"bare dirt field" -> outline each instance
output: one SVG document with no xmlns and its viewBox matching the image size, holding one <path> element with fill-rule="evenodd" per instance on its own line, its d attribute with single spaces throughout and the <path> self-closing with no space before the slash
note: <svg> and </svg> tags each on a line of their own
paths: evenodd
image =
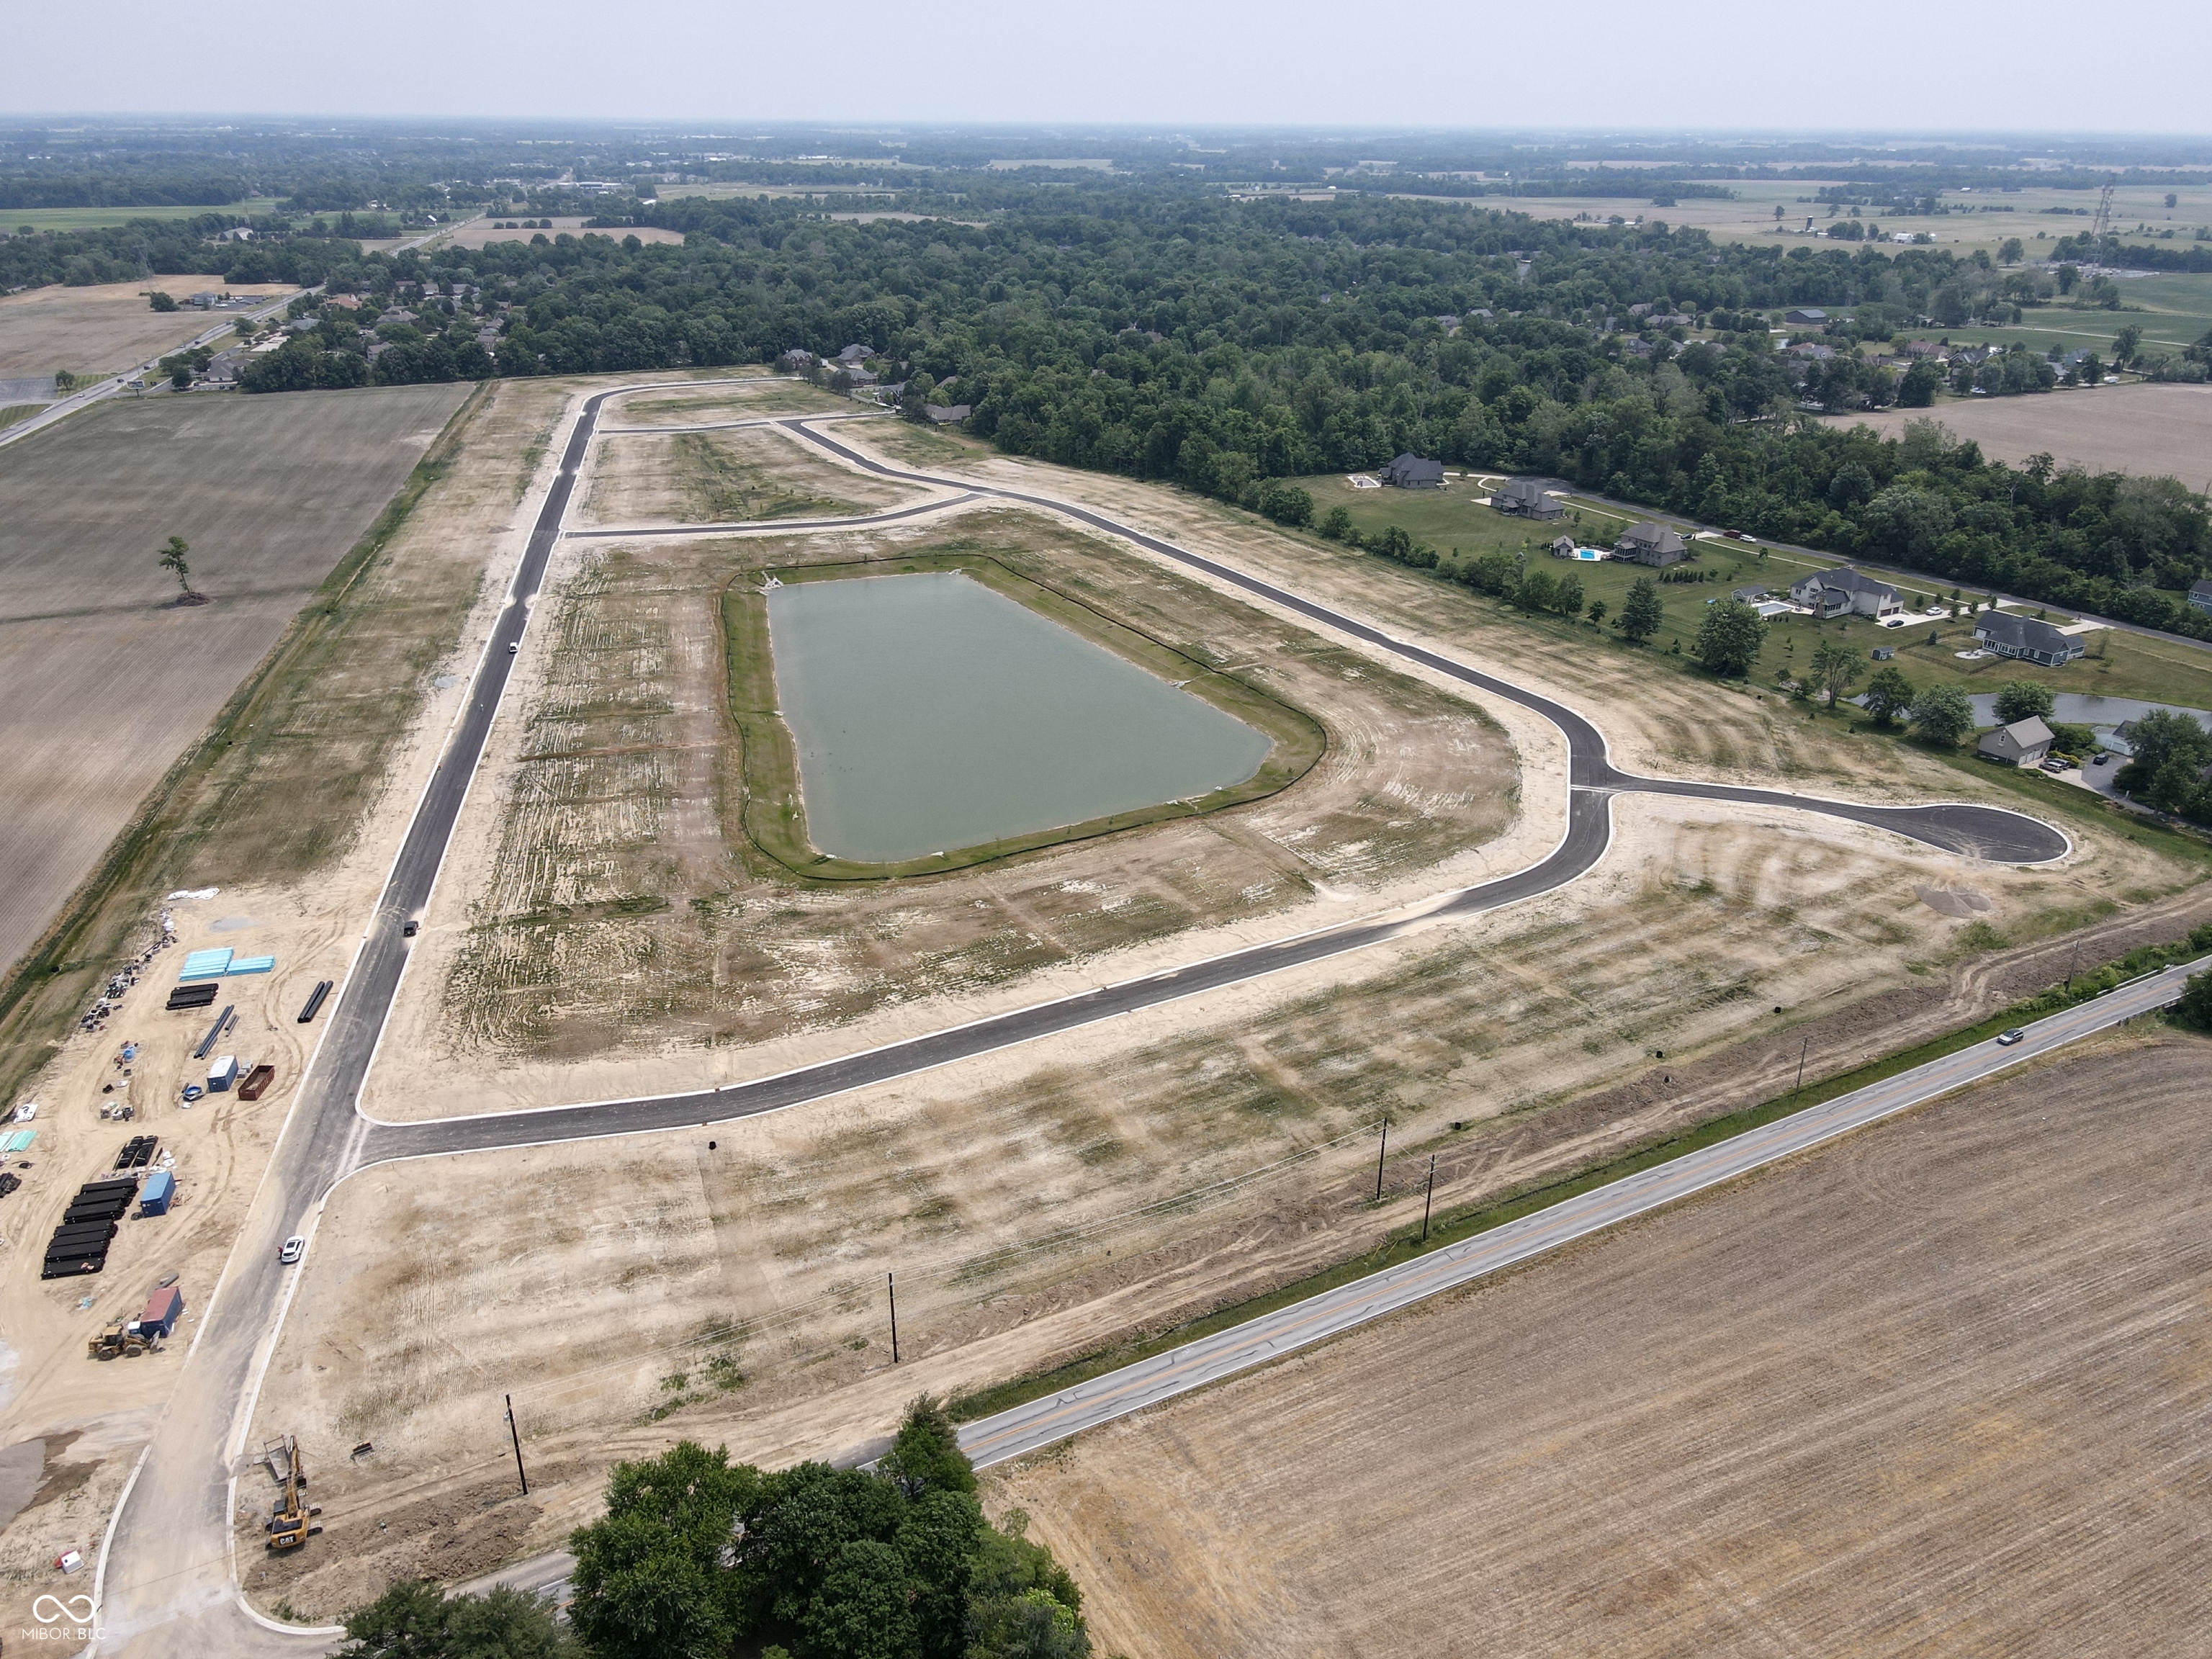
<svg viewBox="0 0 2212 1659">
<path fill-rule="evenodd" d="M 1986 456 L 2018 465 L 2036 453 L 2049 453 L 2062 465 L 2078 465 L 2092 471 L 2118 471 L 2141 476 L 2174 476 L 2192 489 L 2203 489 L 2212 477 L 2212 385 L 2145 384 L 2036 395 L 1952 401 L 1925 410 L 1893 410 L 1831 420 L 1831 425 L 1868 425 L 1887 437 L 1897 437 L 1909 421 L 1934 417 L 1960 439 L 1977 441 Z"/>
<path fill-rule="evenodd" d="M 739 368 L 702 372 L 704 380 L 726 375 L 744 378 L 720 384 L 702 384 L 695 390 L 659 388 L 610 403 L 600 427 L 603 434 L 625 428 L 693 425 L 793 413 L 851 414 L 860 408 L 850 399 L 826 392 L 797 378 L 772 375 L 764 369 Z"/>
<path fill-rule="evenodd" d="M 854 514 L 904 504 L 922 498 L 922 489 L 856 472 L 824 459 L 820 451 L 773 427 L 647 435 L 610 434 L 596 446 L 580 523 L 607 526 L 682 523 L 722 523 Z"/>
<path fill-rule="evenodd" d="M 0 963 L 12 963 L 33 943 L 155 782 L 201 732 L 404 479 L 467 392 L 459 386 L 429 386 L 269 397 L 110 403 L 0 454 L 0 629 L 12 691 L 0 716 L 0 796 L 11 803 L 0 859 Z M 214 602 L 186 608 L 154 556 L 172 533 L 191 543 L 193 583 Z"/>
<path fill-rule="evenodd" d="M 516 216 L 500 216 L 470 221 L 441 239 L 439 245 L 461 249 L 477 249 L 495 242 L 529 242 L 533 236 L 544 235 L 550 240 L 561 236 L 605 235 L 618 241 L 633 235 L 644 243 L 681 246 L 684 239 L 683 233 L 658 227 L 626 227 L 610 229 L 586 230 L 582 216 L 554 217 L 551 229 L 503 229 L 497 227 Z"/>
<path fill-rule="evenodd" d="M 155 276 L 133 283 L 81 287 L 48 286 L 0 297 L 0 380 L 52 374 L 57 369 L 92 376 L 130 367 L 185 343 L 228 315 L 185 307 L 174 313 L 152 312 L 145 293 L 157 289 L 181 298 L 205 291 L 273 296 L 296 291 L 290 284 L 246 285 L 229 289 L 219 278 L 201 275 Z"/>
<path fill-rule="evenodd" d="M 1437 1205 L 1446 1212 L 1788 1089 L 1803 1046 L 1820 1076 L 1954 1027 L 2064 975 L 2071 942 L 2057 939 L 1989 954 L 1960 947 L 1970 927 L 1921 902 L 1910 861 L 1870 836 L 1836 845 L 1778 822 L 1760 826 L 1769 854 L 1746 860 L 1749 839 L 1674 803 L 1638 804 L 1620 875 L 1607 888 L 1330 965 L 791 1112 L 661 1137 L 373 1168 L 338 1189 L 319 1247 L 271 1370 L 258 1432 L 299 1431 L 323 1465 L 332 1551 L 256 1573 L 254 1583 L 301 1607 L 335 1611 L 403 1571 L 459 1577 L 558 1540 L 592 1510 L 608 1463 L 689 1435 L 769 1462 L 839 1454 L 882 1433 L 911 1393 L 970 1391 L 1265 1292 L 1419 1221 L 1427 1158 L 1437 1156 Z M 2150 915 L 2117 916 L 2087 931 L 2084 956 L 2102 959 L 2212 913 L 2212 895 Z M 521 1413 L 534 1493 L 526 1504 L 500 1487 L 501 1394 Z M 884 1273 L 897 1273 L 904 1364 L 889 1365 Z M 1386 1203 L 1372 1206 L 1376 1116 L 1393 1119 Z M 2027 884 L 1980 890 L 2015 926 L 2039 896 Z M 1947 969 L 1915 975 L 1902 966 L 1921 952 L 1958 952 Z M 343 1452 L 366 1437 L 380 1450 L 356 1465 Z"/>
<path fill-rule="evenodd" d="M 2133 1654 L 2191 1650 L 2212 1617 L 2212 1249 L 2203 1103 L 2212 1092 L 2212 1044 L 2167 1037 L 2112 1044 L 1939 1105 L 1491 1284 L 1121 1425 L 988 1480 L 989 1508 L 1019 1507 L 1082 1584 L 1101 1648 L 1152 1655 Z"/>
</svg>

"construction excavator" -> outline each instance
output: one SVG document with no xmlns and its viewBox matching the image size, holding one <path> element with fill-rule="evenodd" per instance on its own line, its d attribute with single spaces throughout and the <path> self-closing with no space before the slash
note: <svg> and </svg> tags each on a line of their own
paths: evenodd
<svg viewBox="0 0 2212 1659">
<path fill-rule="evenodd" d="M 307 1480 L 296 1437 L 287 1436 L 264 1447 L 264 1459 L 277 1479 L 282 1489 L 268 1525 L 267 1548 L 276 1552 L 299 1547 L 307 1539 L 324 1530 L 319 1525 L 311 1524 L 311 1517 L 321 1514 L 320 1507 L 306 1503 L 304 1492 Z"/>
</svg>

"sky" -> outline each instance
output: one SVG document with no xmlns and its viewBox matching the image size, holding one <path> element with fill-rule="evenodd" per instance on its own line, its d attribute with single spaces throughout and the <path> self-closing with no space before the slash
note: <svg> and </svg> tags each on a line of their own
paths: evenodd
<svg viewBox="0 0 2212 1659">
<path fill-rule="evenodd" d="M 0 115 L 255 113 L 715 121 L 813 120 L 1645 129 L 2212 133 L 2212 104 L 2197 88 L 2212 51 L 2212 6 L 2203 0 L 2019 0 L 2004 6 L 1948 0 L 1870 0 L 1830 9 L 1728 0 L 1439 3 L 1436 1 L 1133 0 L 1073 5 L 1046 0 L 844 0 L 826 8 L 754 0 L 391 0 L 324 7 L 245 0 L 202 9 L 140 0 L 0 0 Z"/>
</svg>

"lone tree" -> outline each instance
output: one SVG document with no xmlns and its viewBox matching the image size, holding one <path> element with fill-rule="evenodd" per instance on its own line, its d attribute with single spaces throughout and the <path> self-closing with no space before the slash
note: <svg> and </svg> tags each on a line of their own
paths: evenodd
<svg viewBox="0 0 2212 1659">
<path fill-rule="evenodd" d="M 2000 688 L 1995 698 L 1994 711 L 1998 722 L 2008 725 L 2032 717 L 2049 718 L 2054 711 L 2056 697 L 2049 687 L 2035 681 L 2016 680 L 2008 682 Z"/>
<path fill-rule="evenodd" d="M 1755 665 L 1765 641 L 1765 623 L 1753 606 L 1729 599 L 1711 605 L 1702 619 L 1694 644 L 1694 653 L 1706 671 L 1724 678 L 1741 678 Z"/>
<path fill-rule="evenodd" d="M 1858 651 L 1833 640 L 1822 641 L 1810 656 L 1808 669 L 1815 684 L 1825 697 L 1826 707 L 1832 712 L 1838 699 L 1856 684 L 1863 670 L 1864 661 Z"/>
<path fill-rule="evenodd" d="M 1893 665 L 1886 665 L 1875 672 L 1868 685 L 1863 705 L 1880 726 L 1889 726 L 1911 708 L 1916 698 L 1915 690 L 1903 673 Z"/>
<path fill-rule="evenodd" d="M 189 600 L 198 597 L 190 584 L 187 558 L 189 545 L 182 538 L 172 535 L 158 556 L 158 563 L 162 569 L 174 575 L 179 583 L 183 597 Z"/>
<path fill-rule="evenodd" d="M 1663 611 L 1655 583 L 1648 577 L 1638 577 L 1632 582 L 1624 601 L 1618 625 L 1625 638 L 1639 645 L 1654 635 L 1663 620 Z"/>
<path fill-rule="evenodd" d="M 1974 728 L 1972 708 L 1966 693 L 1955 685 L 1938 685 L 1922 691 L 1912 705 L 1911 716 L 1922 738 L 1937 747 L 1952 748 Z"/>
</svg>

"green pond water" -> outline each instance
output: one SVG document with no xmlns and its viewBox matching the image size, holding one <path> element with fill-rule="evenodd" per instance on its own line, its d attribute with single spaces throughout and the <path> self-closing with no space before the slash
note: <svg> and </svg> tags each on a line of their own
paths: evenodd
<svg viewBox="0 0 2212 1659">
<path fill-rule="evenodd" d="M 1249 778 L 1268 754 L 1270 739 L 1252 727 L 973 580 L 954 574 L 921 574 L 790 584 L 773 589 L 767 603 L 781 714 L 795 737 L 810 839 L 826 854 L 858 861 L 891 863 L 1197 795 Z"/>
</svg>

